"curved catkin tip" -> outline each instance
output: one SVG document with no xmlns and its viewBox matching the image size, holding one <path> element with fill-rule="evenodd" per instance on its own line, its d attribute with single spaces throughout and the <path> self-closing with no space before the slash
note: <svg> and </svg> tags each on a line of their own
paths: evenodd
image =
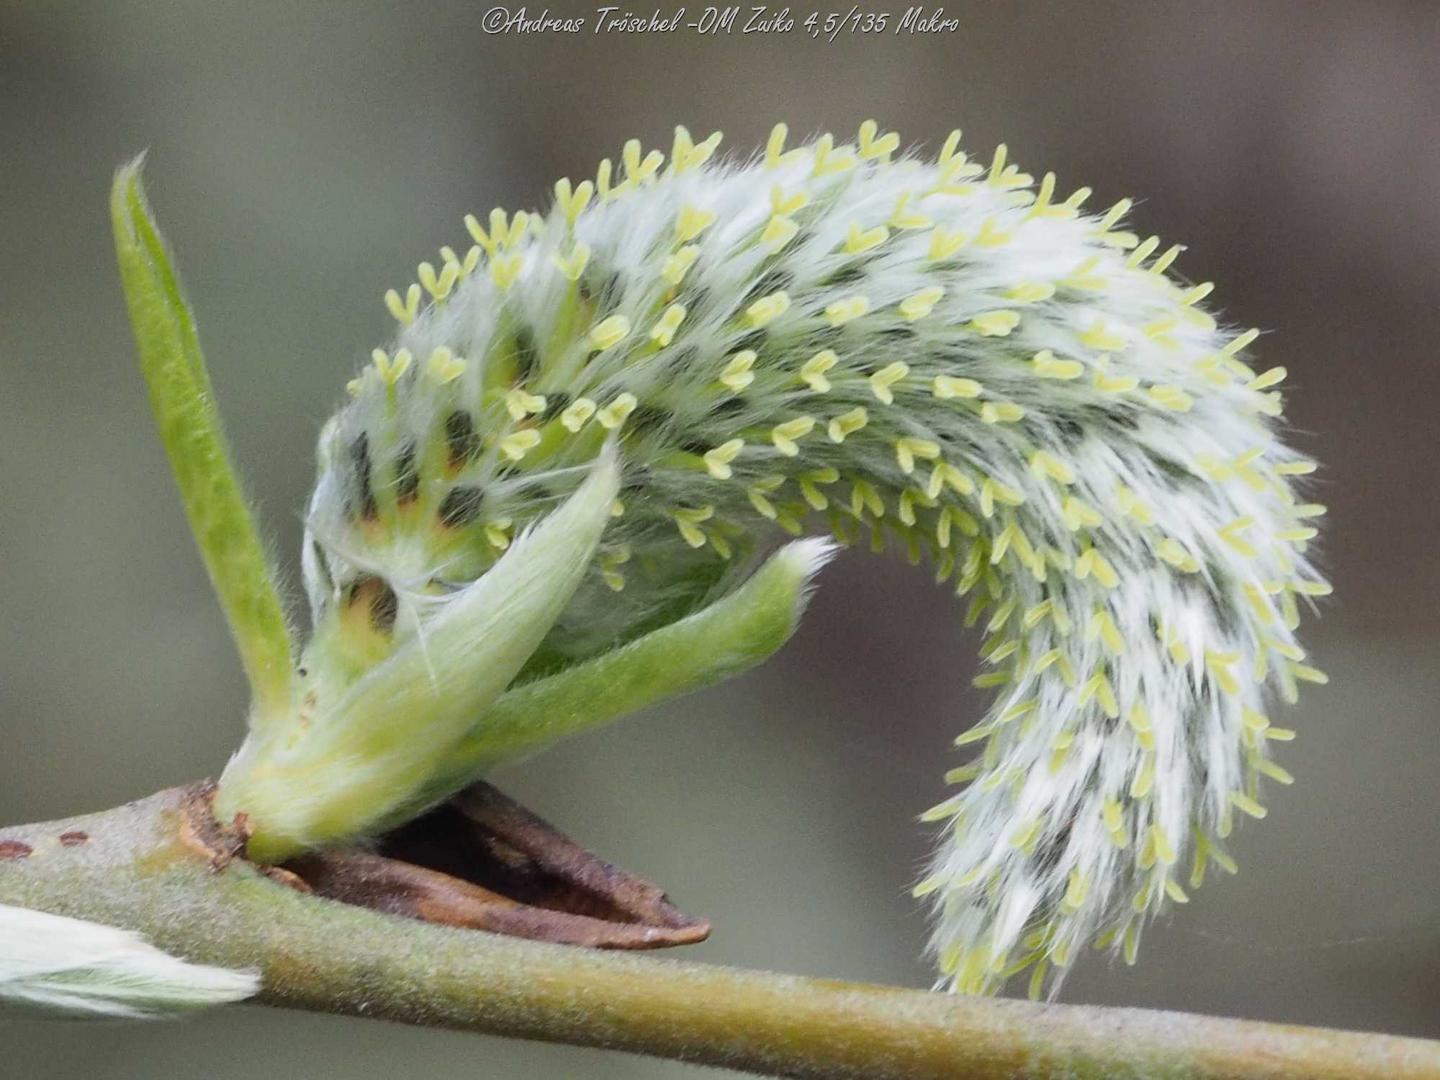
<svg viewBox="0 0 1440 1080">
<path fill-rule="evenodd" d="M 106 925 L 0 904 L 0 1010 L 14 1009 L 51 1017 L 112 1019 L 162 1019 L 248 998 L 260 990 L 260 979 L 256 973 L 191 964 L 158 950 L 133 933 Z"/>
<path fill-rule="evenodd" d="M 1239 819 L 1262 817 L 1266 782 L 1289 777 L 1271 758 L 1286 734 L 1269 716 L 1305 682 L 1323 681 L 1296 640 L 1302 609 L 1329 590 L 1311 561 L 1321 507 L 1303 497 L 1310 463 L 1281 438 L 1283 369 L 1255 364 L 1256 331 L 1225 326 L 1208 308 L 1212 284 L 1189 285 L 1176 272 L 1184 246 L 1130 231 L 1128 198 L 1090 212 L 1088 187 L 1065 192 L 1054 174 L 1024 172 L 1005 147 L 972 159 L 954 132 L 933 154 L 903 150 L 898 136 L 868 121 L 854 134 L 794 144 L 779 124 L 759 157 L 718 163 L 718 135 L 697 142 L 681 128 L 667 152 L 632 142 L 585 180 L 563 179 L 544 213 L 497 210 L 467 218 L 461 246 L 443 248 L 384 296 L 395 334 L 369 357 L 320 440 L 320 474 L 308 514 L 307 577 L 317 635 L 304 663 L 321 702 L 336 700 L 398 659 L 430 656 L 425 678 L 441 684 L 466 654 L 433 643 L 511 552 L 540 534 L 610 446 L 620 477 L 592 552 L 565 565 L 578 579 L 538 645 L 532 672 L 580 673 L 745 593 L 734 584 L 776 537 L 815 535 L 901 552 L 964 600 L 956 613 L 983 634 L 981 686 L 996 693 L 987 715 L 958 739 L 976 755 L 949 772 L 960 790 L 925 816 L 940 825 L 939 851 L 917 891 L 935 905 L 934 953 L 946 988 L 991 993 L 1022 973 L 1035 994 L 1049 993 L 1091 944 L 1134 957 L 1143 926 L 1214 866 L 1231 867 L 1224 843 Z M 799 547 L 759 574 L 821 562 L 820 547 Z M 576 678 L 563 700 L 592 691 Z"/>
</svg>

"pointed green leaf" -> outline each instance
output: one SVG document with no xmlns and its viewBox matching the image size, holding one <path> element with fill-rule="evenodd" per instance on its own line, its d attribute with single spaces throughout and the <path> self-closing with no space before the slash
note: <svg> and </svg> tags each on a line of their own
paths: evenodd
<svg viewBox="0 0 1440 1080">
<path fill-rule="evenodd" d="M 288 711 L 292 673 L 291 638 L 263 549 L 229 457 L 193 319 L 144 195 L 140 177 L 141 158 L 119 169 L 111 191 L 111 213 L 120 272 L 157 429 L 169 459 L 193 533 L 237 645 L 256 701 L 256 723 Z"/>
</svg>

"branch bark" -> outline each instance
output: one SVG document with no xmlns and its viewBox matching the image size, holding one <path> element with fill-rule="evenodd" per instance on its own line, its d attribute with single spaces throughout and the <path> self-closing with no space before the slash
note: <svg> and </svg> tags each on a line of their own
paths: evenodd
<svg viewBox="0 0 1440 1080">
<path fill-rule="evenodd" d="M 235 839 L 213 823 L 205 786 L 193 784 L 91 816 L 0 830 L 0 901 L 142 931 L 159 947 L 193 961 L 262 970 L 265 1004 L 632 1052 L 776 1076 L 875 1080 L 1176 1077 L 1241 1080 L 1435 1080 L 1440 1077 L 1440 1042 L 1158 1012 L 974 999 L 709 966 L 644 956 L 543 944 L 386 916 L 297 892 L 238 856 Z"/>
</svg>

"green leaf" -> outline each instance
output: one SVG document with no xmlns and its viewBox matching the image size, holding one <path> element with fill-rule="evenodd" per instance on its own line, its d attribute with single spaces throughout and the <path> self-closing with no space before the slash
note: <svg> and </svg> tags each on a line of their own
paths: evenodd
<svg viewBox="0 0 1440 1080">
<path fill-rule="evenodd" d="M 739 589 L 695 613 L 645 635 L 628 644 L 550 676 L 519 686 L 502 695 L 445 758 L 445 768 L 415 801 L 386 819 L 385 825 L 398 825 L 414 812 L 461 789 L 504 760 L 531 754 L 557 741 L 610 722 L 622 716 L 735 676 L 768 659 L 791 637 L 804 610 L 813 578 L 830 558 L 834 548 L 824 540 L 810 539 L 789 544 L 776 554 Z"/>
<path fill-rule="evenodd" d="M 145 377 L 158 432 L 170 462 L 190 525 L 238 648 L 254 695 L 257 723 L 289 711 L 293 667 L 291 639 L 267 560 L 230 460 L 193 319 L 147 203 L 140 180 L 142 159 L 138 158 L 116 172 L 110 203 L 118 262 L 142 370 Z"/>
</svg>

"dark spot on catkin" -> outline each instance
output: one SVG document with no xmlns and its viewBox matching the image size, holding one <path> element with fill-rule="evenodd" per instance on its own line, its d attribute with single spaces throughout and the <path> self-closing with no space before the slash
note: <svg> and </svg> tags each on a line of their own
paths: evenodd
<svg viewBox="0 0 1440 1080">
<path fill-rule="evenodd" d="M 382 633 L 389 633 L 393 628 L 398 612 L 398 600 L 393 590 L 382 578 L 367 575 L 350 586 L 347 600 L 351 605 L 366 604 L 368 618 L 373 628 Z"/>
<path fill-rule="evenodd" d="M 395 468 L 396 478 L 396 494 L 397 502 L 403 505 L 413 501 L 417 497 L 420 483 L 420 479 L 417 466 L 417 451 L 414 443 L 410 443 L 401 452 L 397 459 Z"/>
<path fill-rule="evenodd" d="M 440 508 L 439 515 L 440 520 L 446 527 L 457 528 L 473 522 L 478 516 L 483 499 L 483 490 L 477 487 L 455 487 L 447 495 Z"/>
<path fill-rule="evenodd" d="M 518 379 L 522 381 L 527 380 L 533 376 L 538 364 L 538 351 L 533 333 L 529 327 L 520 327 L 515 334 L 515 342 L 514 346 Z"/>
<path fill-rule="evenodd" d="M 372 483 L 372 467 L 369 453 L 368 436 L 362 432 L 351 444 L 350 453 L 354 479 L 354 490 L 352 494 L 351 513 L 367 520 L 372 520 L 378 516 L 378 508 L 375 498 Z"/>
<path fill-rule="evenodd" d="M 79 830 L 73 830 L 62 833 L 59 837 L 59 842 L 66 847 L 71 847 L 85 844 L 90 838 L 87 832 Z"/>
<path fill-rule="evenodd" d="M 554 419 L 570 405 L 573 396 L 563 391 L 547 391 L 545 395 L 546 407 L 540 415 L 539 422 L 544 423 Z"/>
<path fill-rule="evenodd" d="M 447 415 L 444 422 L 448 451 L 449 466 L 453 469 L 457 469 L 473 460 L 480 453 L 480 439 L 474 427 L 473 421 L 469 413 L 463 410 L 456 410 Z"/>
<path fill-rule="evenodd" d="M 28 844 L 22 841 L 6 839 L 0 841 L 0 859 L 20 859 L 28 857 L 34 849 Z"/>
</svg>

